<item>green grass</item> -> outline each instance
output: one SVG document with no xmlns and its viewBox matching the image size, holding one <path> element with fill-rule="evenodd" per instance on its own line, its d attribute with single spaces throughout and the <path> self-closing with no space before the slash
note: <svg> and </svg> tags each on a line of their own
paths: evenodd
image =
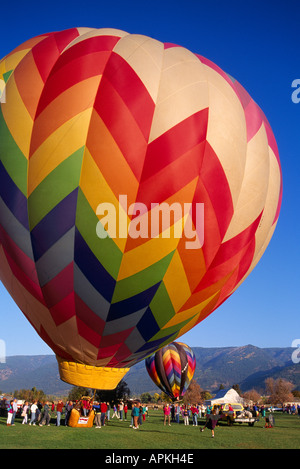
<svg viewBox="0 0 300 469">
<path fill-rule="evenodd" d="M 122 422 L 114 419 L 101 429 L 91 428 L 73 428 L 64 426 L 56 427 L 53 419 L 50 427 L 45 427 L 22 425 L 20 419 L 16 419 L 15 426 L 7 427 L 5 418 L 0 418 L 0 449 L 105 449 L 109 450 L 128 449 L 170 449 L 174 450 L 215 449 L 300 449 L 300 420 L 298 416 L 279 414 L 275 416 L 275 427 L 270 429 L 264 428 L 264 422 L 261 418 L 252 428 L 245 424 L 236 424 L 230 427 L 222 423 L 215 429 L 215 439 L 211 438 L 211 432 L 207 429 L 201 433 L 199 427 L 185 426 L 182 421 L 180 424 L 172 423 L 171 427 L 163 425 L 162 411 L 152 411 L 149 417 L 137 431 L 129 427 L 130 421 Z"/>
</svg>

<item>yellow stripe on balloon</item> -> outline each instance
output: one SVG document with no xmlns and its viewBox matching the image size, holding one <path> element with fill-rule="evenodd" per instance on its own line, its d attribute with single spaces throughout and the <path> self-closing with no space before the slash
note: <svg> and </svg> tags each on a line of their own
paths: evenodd
<svg viewBox="0 0 300 469">
<path fill-rule="evenodd" d="M 32 192 L 42 181 L 49 174 L 61 163 L 77 150 L 85 145 L 87 132 L 89 127 L 91 113 L 91 109 L 87 109 L 67 122 L 49 136 L 40 146 L 31 157 L 29 163 L 30 169 L 28 183 L 28 197 Z"/>
<path fill-rule="evenodd" d="M 10 55 L 9 55 L 4 59 L 5 65 L 4 65 L 6 69 L 5 71 L 9 71 L 15 69 L 19 63 L 23 58 L 31 49 L 27 48 L 26 49 L 20 50 L 15 52 Z M 1 67 L 0 70 L 1 72 Z"/>
<path fill-rule="evenodd" d="M 175 250 L 178 244 L 178 239 L 170 238 L 161 239 L 157 238 L 150 239 L 146 243 L 139 245 L 139 246 L 124 253 L 117 280 L 118 281 L 131 276 L 151 266 L 162 259 Z M 182 223 L 181 219 L 177 224 Z"/>
<path fill-rule="evenodd" d="M 90 153 L 107 182 L 117 196 L 125 194 L 128 196 L 128 203 L 129 205 L 135 201 L 137 192 L 139 187 L 139 183 L 116 142 L 115 141 L 111 133 L 97 112 L 93 109 L 87 141 L 87 147 Z"/>
<path fill-rule="evenodd" d="M 191 292 L 185 271 L 182 264 L 178 251 L 176 251 L 173 256 L 163 280 L 172 304 L 176 313 L 185 302 L 190 296 Z"/>
<path fill-rule="evenodd" d="M 33 125 L 33 121 L 22 99 L 18 90 L 14 75 L 11 76 L 6 87 L 6 105 L 1 106 L 4 118 L 14 140 L 26 158 L 28 159 L 30 145 L 31 133 Z"/>
<path fill-rule="evenodd" d="M 192 324 L 191 326 L 189 322 L 182 330 L 187 327 L 188 327 L 187 331 L 188 330 L 196 323 L 203 310 L 213 299 L 218 297 L 219 295 L 219 291 L 213 295 L 195 306 L 184 311 L 175 314 L 170 321 L 169 321 L 161 328 L 164 329 L 174 326 L 183 322 L 189 319 L 190 317 L 192 320 Z M 182 335 L 182 333 L 179 334 Z"/>
<path fill-rule="evenodd" d="M 31 152 L 34 153 L 40 145 L 60 127 L 81 113 L 89 109 L 93 106 L 100 81 L 100 76 L 91 77 L 72 86 L 59 95 L 49 103 L 43 111 L 37 117 L 34 124 L 38 131 L 35 131 L 32 139 L 31 148 Z"/>
<path fill-rule="evenodd" d="M 116 230 L 118 233 L 119 227 L 119 210 L 123 210 L 122 219 L 126 218 L 128 228 L 129 222 L 129 218 L 121 206 L 119 206 L 119 200 L 114 193 L 103 176 L 87 148 L 85 148 L 80 181 L 80 186 L 94 213 L 96 213 L 98 205 L 103 202 L 111 204 L 116 208 Z M 122 238 L 116 237 L 117 238 L 112 238 L 121 251 L 124 252 L 126 242 L 126 238 Z M 95 187 L 101 187 L 101 201 L 99 198 L 99 193 L 94 190 Z M 108 233 L 112 235 L 108 224 Z"/>
</svg>

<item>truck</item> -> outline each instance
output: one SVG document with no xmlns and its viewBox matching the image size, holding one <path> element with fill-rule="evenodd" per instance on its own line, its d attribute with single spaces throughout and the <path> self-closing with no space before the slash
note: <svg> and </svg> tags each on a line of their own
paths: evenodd
<svg viewBox="0 0 300 469">
<path fill-rule="evenodd" d="M 259 417 L 255 416 L 250 412 L 244 409 L 243 405 L 239 403 L 221 403 L 213 405 L 213 409 L 216 409 L 218 413 L 222 415 L 221 421 L 226 421 L 228 425 L 232 425 L 235 423 L 240 423 L 238 424 L 246 423 L 250 426 L 254 426 L 255 422 L 259 422 Z"/>
</svg>

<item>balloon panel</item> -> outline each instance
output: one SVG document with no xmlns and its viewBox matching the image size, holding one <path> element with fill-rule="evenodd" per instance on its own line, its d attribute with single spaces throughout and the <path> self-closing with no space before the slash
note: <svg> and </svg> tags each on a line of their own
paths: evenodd
<svg viewBox="0 0 300 469">
<path fill-rule="evenodd" d="M 6 56 L 0 63 L 0 78 L 4 80 L 6 101 L 0 105 L 0 278 L 22 311 L 45 342 L 64 360 L 88 365 L 120 368 L 129 367 L 186 332 L 204 319 L 228 298 L 253 269 L 265 250 L 277 223 L 282 191 L 280 163 L 275 139 L 265 115 L 240 84 L 207 59 L 176 45 L 165 44 L 147 37 L 110 29 L 73 28 L 65 31 L 50 33 L 31 39 Z M 205 207 L 201 227 L 194 210 L 171 217 L 168 225 L 159 227 L 160 236 L 149 236 L 148 218 L 158 212 L 151 204 L 188 203 Z M 98 212 L 102 203 L 114 209 L 115 223 Z M 188 237 L 184 231 L 189 225 L 198 247 L 187 248 Z M 168 236 L 168 226 L 181 227 L 182 237 Z"/>
</svg>

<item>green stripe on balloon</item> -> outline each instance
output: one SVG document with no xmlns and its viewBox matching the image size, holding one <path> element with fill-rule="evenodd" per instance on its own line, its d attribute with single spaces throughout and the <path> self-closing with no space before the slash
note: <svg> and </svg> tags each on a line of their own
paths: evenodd
<svg viewBox="0 0 300 469">
<path fill-rule="evenodd" d="M 86 198 L 80 187 L 79 187 L 76 211 L 76 227 L 93 253 L 102 265 L 116 281 L 123 256 L 123 253 L 122 253 L 112 238 L 108 237 L 101 239 L 96 235 L 96 227 L 99 220 Z M 90 229 L 94 226 L 94 230 Z"/>
<path fill-rule="evenodd" d="M 80 177 L 84 148 L 83 146 L 66 159 L 49 174 L 36 188 L 28 198 L 29 225 L 31 230 L 60 202 L 75 189 L 79 186 Z"/>
<path fill-rule="evenodd" d="M 116 303 L 123 300 L 138 294 L 158 283 L 162 280 L 168 268 L 175 251 L 173 251 L 163 258 L 162 259 L 139 272 L 131 276 L 121 280 L 117 282 L 114 293 L 112 300 L 112 303 Z"/>
<path fill-rule="evenodd" d="M 23 194 L 27 197 L 27 174 L 28 162 L 26 158 L 16 143 L 11 134 L 6 124 L 1 108 L 0 109 L 0 143 L 1 141 L 0 150 L 0 159 L 9 175 L 14 182 Z"/>
</svg>

